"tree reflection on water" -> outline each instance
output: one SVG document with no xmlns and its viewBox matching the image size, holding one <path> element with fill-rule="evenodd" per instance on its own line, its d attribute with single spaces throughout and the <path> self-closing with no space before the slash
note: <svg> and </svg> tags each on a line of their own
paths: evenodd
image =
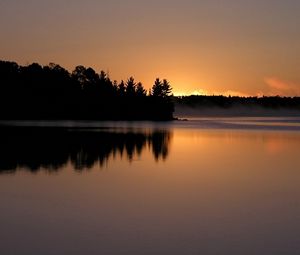
<svg viewBox="0 0 300 255">
<path fill-rule="evenodd" d="M 80 171 L 91 168 L 97 164 L 102 168 L 110 159 L 114 159 L 117 154 L 131 162 L 135 156 L 141 156 L 144 149 L 150 149 L 155 160 L 157 161 L 166 159 L 168 155 L 169 145 L 172 135 L 169 131 L 163 130 L 144 131 L 139 129 L 138 131 L 128 130 L 90 129 L 52 128 L 26 127 L 0 127 L 0 173 L 13 173 L 20 169 L 26 169 L 32 172 L 37 172 L 42 169 L 46 169 L 51 172 L 58 171 L 70 162 L 75 171 Z"/>
</svg>

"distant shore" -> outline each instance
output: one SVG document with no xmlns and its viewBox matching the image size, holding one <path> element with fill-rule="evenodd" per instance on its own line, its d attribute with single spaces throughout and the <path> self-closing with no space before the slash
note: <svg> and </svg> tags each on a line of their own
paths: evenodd
<svg viewBox="0 0 300 255">
<path fill-rule="evenodd" d="M 201 117 L 300 117 L 300 110 L 294 109 L 268 109 L 260 107 L 233 107 L 224 109 L 220 107 L 199 107 L 179 106 L 175 106 L 175 111 L 174 116 L 180 120 L 188 118 Z"/>
<path fill-rule="evenodd" d="M 185 96 L 183 97 L 174 97 L 174 101 L 175 109 L 174 116 L 179 118 L 196 117 L 288 117 L 286 116 L 295 117 L 300 116 L 300 97 L 281 97 L 277 96 L 271 97 L 236 97 L 214 96 Z"/>
</svg>

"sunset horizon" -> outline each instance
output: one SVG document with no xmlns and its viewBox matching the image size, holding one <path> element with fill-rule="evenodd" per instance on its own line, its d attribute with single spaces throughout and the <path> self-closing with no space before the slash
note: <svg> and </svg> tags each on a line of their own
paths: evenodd
<svg viewBox="0 0 300 255">
<path fill-rule="evenodd" d="M 171 83 L 173 90 L 173 96 L 195 96 L 199 95 L 212 96 L 220 95 L 225 96 L 252 97 L 261 97 L 266 96 L 271 97 L 275 96 L 288 97 L 299 97 L 297 85 L 287 81 L 283 81 L 273 77 L 267 78 L 263 81 L 268 85 L 270 90 L 265 93 L 262 91 L 257 91 L 256 93 L 250 94 L 240 91 L 228 90 L 220 91 L 204 90 L 200 85 L 197 89 L 184 91 L 181 88 L 189 87 L 188 84 L 183 85 L 183 83 L 177 87 L 173 85 L 172 80 L 167 77 L 161 77 L 157 75 L 153 75 L 152 82 L 146 84 L 142 81 L 140 81 L 145 87 L 149 91 L 153 85 L 156 78 L 167 79 Z M 101 69 L 97 70 L 90 66 L 89 65 L 85 66 L 79 64 L 70 69 L 66 69 L 70 74 L 78 66 L 83 66 L 86 68 L 92 68 L 97 73 L 104 71 L 112 81 L 116 81 L 119 82 L 128 80 L 131 77 L 136 77 L 134 75 L 130 74 L 124 78 L 116 79 L 110 74 L 115 73 L 108 70 Z M 47 66 L 51 64 L 58 65 L 65 69 L 65 67 L 56 62 L 48 62 L 48 64 L 41 64 L 36 61 L 30 62 L 26 61 L 26 64 L 20 66 L 28 66 L 32 64 L 38 64 L 42 66 Z M 0 61 L 9 62 L 14 62 L 18 64 L 16 61 L 7 59 L 0 59 Z"/>
<path fill-rule="evenodd" d="M 117 80 L 125 80 L 131 75 L 142 81 L 147 89 L 151 88 L 154 77 L 164 77 L 169 79 L 174 89 L 174 94 L 210 94 L 261 95 L 300 96 L 300 73 L 299 69 L 300 37 L 298 32 L 299 18 L 297 17 L 300 3 L 292 0 L 284 1 L 242 1 L 232 0 L 224 2 L 216 1 L 172 1 L 168 0 L 151 2 L 134 0 L 120 1 L 98 1 L 90 0 L 83 2 L 76 0 L 71 4 L 67 1 L 40 1 L 34 0 L 23 2 L 14 0 L 0 2 L 0 28 L 2 40 L 0 47 L 0 59 L 12 60 L 24 65 L 34 62 L 46 65 L 50 62 L 58 63 L 70 71 L 77 65 L 89 66 L 98 72 L 104 70 Z"/>
<path fill-rule="evenodd" d="M 0 254 L 7 255 L 220 255 L 300 255 L 300 184 L 300 0 L 12 0 L 0 0 L 0 237 Z"/>
</svg>

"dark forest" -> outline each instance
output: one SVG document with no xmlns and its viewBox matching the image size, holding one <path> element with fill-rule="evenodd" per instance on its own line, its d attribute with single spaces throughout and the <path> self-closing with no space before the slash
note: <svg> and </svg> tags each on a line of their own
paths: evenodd
<svg viewBox="0 0 300 255">
<path fill-rule="evenodd" d="M 111 80 L 109 76 L 103 71 L 98 73 L 90 67 L 78 66 L 71 73 L 59 65 L 51 63 L 45 67 L 35 63 L 25 66 L 19 66 L 16 62 L 0 61 L 0 119 L 5 120 L 19 119 L 20 120 L 28 119 L 35 120 L 86 120 L 172 120 L 174 109 L 172 97 L 172 89 L 169 83 L 166 79 L 161 80 L 157 78 L 149 92 L 144 89 L 142 82 L 136 82 L 132 76 L 128 80 L 119 82 Z"/>
<path fill-rule="evenodd" d="M 157 78 L 149 91 L 146 90 L 141 82 L 136 82 L 134 78 L 130 77 L 125 81 L 112 80 L 104 71 L 97 72 L 89 67 L 77 66 L 71 73 L 59 65 L 52 63 L 44 67 L 36 63 L 25 66 L 21 66 L 14 62 L 0 61 L 0 120 L 7 120 L 152 120 L 157 121 L 174 119 L 173 115 L 175 108 L 185 107 L 192 108 L 202 109 L 204 114 L 205 109 L 231 109 L 242 106 L 250 114 L 256 108 L 276 110 L 295 110 L 300 112 L 300 97 L 263 96 L 263 97 L 211 96 L 210 95 L 173 97 L 172 88 L 168 80 Z"/>
</svg>

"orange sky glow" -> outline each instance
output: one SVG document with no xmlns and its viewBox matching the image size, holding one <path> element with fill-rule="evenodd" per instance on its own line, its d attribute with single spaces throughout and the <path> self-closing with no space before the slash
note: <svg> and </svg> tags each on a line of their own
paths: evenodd
<svg viewBox="0 0 300 255">
<path fill-rule="evenodd" d="M 216 94 L 248 96 L 273 95 L 300 96 L 300 33 L 298 32 L 300 23 L 300 2 L 292 0 L 282 1 L 272 0 L 245 0 L 241 1 L 233 0 L 226 1 L 206 0 L 202 1 L 158 0 L 149 1 L 127 0 L 98 1 L 92 0 L 83 1 L 75 0 L 71 3 L 66 0 L 41 1 L 35 0 L 24 1 L 12 0 L 0 2 L 0 30 L 1 36 L 0 59 L 14 61 L 24 65 L 35 62 L 45 65 L 51 62 L 57 63 L 71 71 L 78 65 L 90 66 L 98 72 L 103 70 L 109 73 L 111 78 L 119 81 L 132 75 L 148 89 L 152 86 L 156 77 L 166 78 L 170 81 L 175 95 L 202 94 Z"/>
</svg>

